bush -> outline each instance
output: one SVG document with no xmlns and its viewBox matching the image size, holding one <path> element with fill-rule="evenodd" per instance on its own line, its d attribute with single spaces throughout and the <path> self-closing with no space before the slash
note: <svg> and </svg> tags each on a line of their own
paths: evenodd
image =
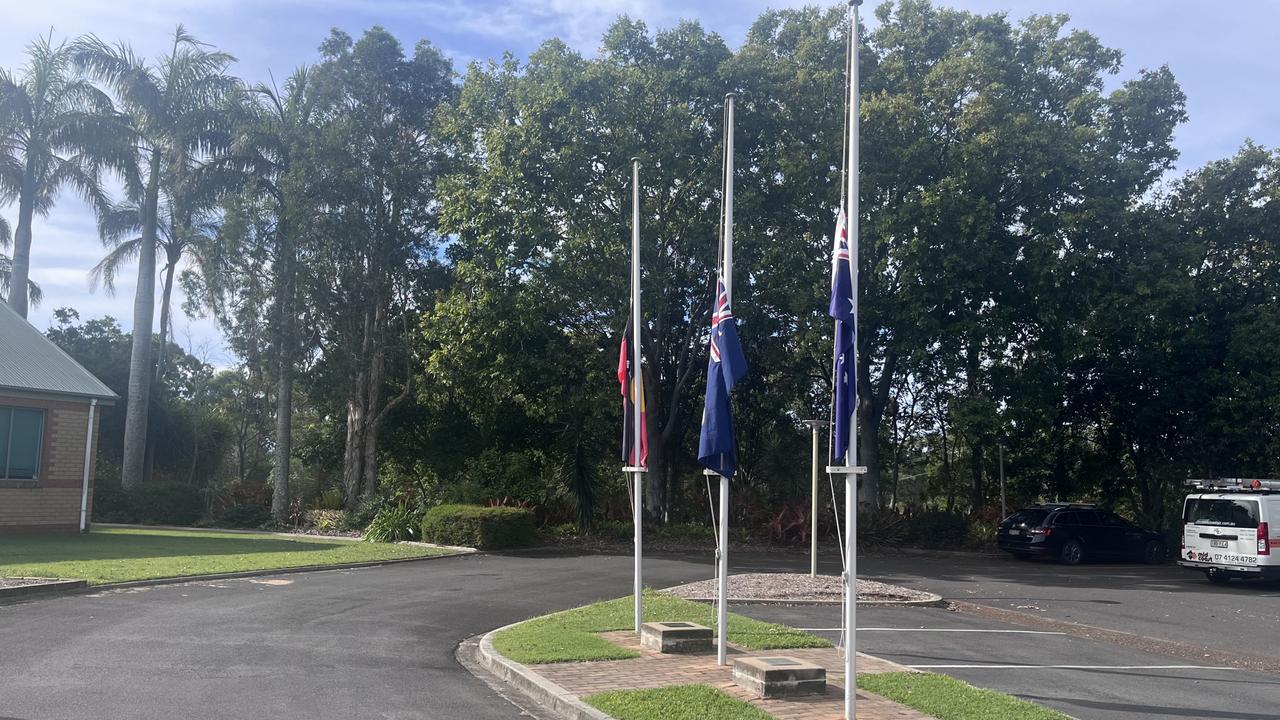
<svg viewBox="0 0 1280 720">
<path fill-rule="evenodd" d="M 95 481 L 93 489 L 93 520 L 98 522 L 111 523 L 133 523 L 137 521 L 132 501 L 128 493 L 121 488 L 118 483 L 104 482 L 100 478 Z"/>
<path fill-rule="evenodd" d="M 201 518 L 205 510 L 199 491 L 193 487 L 179 483 L 154 483 L 145 484 L 127 491 L 132 513 L 137 522 L 147 524 L 191 525 Z"/>
<path fill-rule="evenodd" d="M 341 510 L 344 501 L 342 488 L 333 488 L 322 492 L 317 497 L 315 501 L 315 509 L 320 510 Z"/>
<path fill-rule="evenodd" d="M 364 539 L 371 542 L 394 542 L 416 540 L 420 529 L 421 515 L 404 505 L 383 508 L 369 524 L 364 535 Z"/>
<path fill-rule="evenodd" d="M 307 525 L 323 532 L 333 532 L 339 530 L 344 518 L 344 514 L 341 510 L 335 509 L 315 509 L 305 512 L 305 521 Z"/>
<path fill-rule="evenodd" d="M 347 510 L 344 514 L 341 522 L 340 529 L 346 531 L 354 530 L 363 532 L 367 527 L 381 511 L 390 506 L 387 500 L 379 495 L 373 495 L 360 500 L 355 507 Z"/>
<path fill-rule="evenodd" d="M 213 524 L 220 527 L 237 528 L 248 528 L 255 529 L 271 524 L 273 520 L 269 509 L 260 505 L 247 503 L 232 506 L 223 511 L 214 518 Z"/>
<path fill-rule="evenodd" d="M 963 516 L 943 511 L 926 511 L 911 519 L 910 526 L 911 541 L 923 547 L 936 549 L 949 548 L 959 549 L 963 544 L 968 534 L 968 522 Z"/>
<path fill-rule="evenodd" d="M 528 546 L 536 543 L 538 536 L 533 514 L 529 509 L 512 507 L 485 507 L 470 505 L 441 505 L 428 511 L 422 521 L 422 538 L 428 542 L 485 549 L 502 549 Z"/>
</svg>

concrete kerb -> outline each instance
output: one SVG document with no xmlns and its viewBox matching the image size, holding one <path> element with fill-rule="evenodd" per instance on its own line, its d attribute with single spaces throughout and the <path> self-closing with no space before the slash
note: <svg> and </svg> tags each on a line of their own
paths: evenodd
<svg viewBox="0 0 1280 720">
<path fill-rule="evenodd" d="M 0 587 L 0 602 L 10 599 L 28 597 L 45 593 L 53 593 L 64 592 L 81 589 L 87 586 L 87 580 L 78 579 L 42 578 L 19 577 L 18 580 L 36 580 L 41 582 L 31 584 L 8 587 Z"/>
<path fill-rule="evenodd" d="M 481 667 L 500 680 L 517 689 L 532 701 L 547 709 L 561 720 L 612 720 L 612 717 L 588 705 L 575 695 L 538 674 L 525 665 L 511 660 L 500 654 L 493 646 L 493 639 L 497 633 L 518 626 L 526 620 L 490 631 L 480 638 L 478 645 L 478 660 Z"/>
</svg>

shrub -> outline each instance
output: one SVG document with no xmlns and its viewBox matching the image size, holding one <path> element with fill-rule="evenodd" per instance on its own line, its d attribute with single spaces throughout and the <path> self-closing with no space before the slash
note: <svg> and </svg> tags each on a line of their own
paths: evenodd
<svg viewBox="0 0 1280 720">
<path fill-rule="evenodd" d="M 93 520 L 98 522 L 111 523 L 133 523 L 138 520 L 129 494 L 122 489 L 118 483 L 104 482 L 99 479 L 95 481 L 93 492 Z"/>
<path fill-rule="evenodd" d="M 271 524 L 273 519 L 269 509 L 260 505 L 249 503 L 233 505 L 220 513 L 214 518 L 214 526 L 233 528 L 250 528 L 255 529 Z"/>
<path fill-rule="evenodd" d="M 387 500 L 379 495 L 373 495 L 360 500 L 354 508 L 347 509 L 343 516 L 340 528 L 345 531 L 364 531 L 367 527 L 382 510 L 390 506 Z"/>
<path fill-rule="evenodd" d="M 918 545 L 929 548 L 960 548 L 968 535 L 968 522 L 963 516 L 948 512 L 931 510 L 922 513 L 912 519 L 910 524 L 911 540 Z"/>
<path fill-rule="evenodd" d="M 197 489 L 180 483 L 154 483 L 145 484 L 127 491 L 133 514 L 138 522 L 145 524 L 191 525 L 201 518 L 204 513 L 204 504 Z"/>
<path fill-rule="evenodd" d="M 510 507 L 485 507 L 470 505 L 440 505 L 428 511 L 422 521 L 422 537 L 429 542 L 486 549 L 499 549 L 529 546 L 536 543 L 538 536 L 533 514 L 529 509 Z"/>
<path fill-rule="evenodd" d="M 873 512 L 864 512 L 859 514 L 857 530 L 858 542 L 860 546 L 893 546 L 900 545 L 909 534 L 908 520 L 898 513 L 890 509 L 883 509 Z"/>
<path fill-rule="evenodd" d="M 315 500 L 315 509 L 320 510 L 341 510 L 343 503 L 343 493 L 341 488 L 331 488 L 320 493 Z"/>
<path fill-rule="evenodd" d="M 364 535 L 364 539 L 371 542 L 397 542 L 417 539 L 422 519 L 421 515 L 404 505 L 384 507 L 369 524 Z"/>
<path fill-rule="evenodd" d="M 342 524 L 343 520 L 344 514 L 341 510 L 333 509 L 314 509 L 305 512 L 305 520 L 308 525 L 323 532 L 333 532 L 338 530 Z"/>
</svg>

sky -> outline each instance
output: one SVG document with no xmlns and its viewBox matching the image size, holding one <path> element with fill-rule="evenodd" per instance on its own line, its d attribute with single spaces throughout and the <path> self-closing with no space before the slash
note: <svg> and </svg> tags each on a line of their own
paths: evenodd
<svg viewBox="0 0 1280 720">
<path fill-rule="evenodd" d="M 457 68 L 510 51 L 523 59 L 545 39 L 558 37 L 586 54 L 593 53 L 605 28 L 621 13 L 642 20 L 653 30 L 671 26 L 683 19 L 695 19 L 737 47 L 754 18 L 767 8 L 811 4 L 802 0 L 313 0 L 132 0 L 126 3 L 97 0 L 0 0 L 0 66 L 15 71 L 23 65 L 25 47 L 35 36 L 52 32 L 55 40 L 92 32 L 109 41 L 124 40 L 147 57 L 161 53 L 178 22 L 200 39 L 238 57 L 233 71 L 250 82 L 285 78 L 295 66 L 316 61 L 318 44 L 334 26 L 354 35 L 375 24 L 389 29 L 408 47 L 425 37 L 453 58 Z M 1246 137 L 1271 148 L 1280 146 L 1280 55 L 1274 48 L 1275 27 L 1280 27 L 1280 1 L 1249 0 L 1215 3 L 1162 0 L 934 0 L 938 4 L 984 13 L 1005 11 L 1014 20 L 1032 14 L 1069 14 L 1072 27 L 1092 31 L 1105 45 L 1123 50 L 1126 62 L 1115 83 L 1133 76 L 1141 69 L 1168 64 L 1186 92 L 1189 121 L 1178 130 L 1175 142 L 1181 153 L 1178 174 L 1234 153 Z M 84 319 L 112 315 L 130 330 L 135 272 L 125 271 L 114 296 L 90 290 L 86 273 L 104 255 L 89 208 L 71 193 L 65 193 L 48 218 L 36 220 L 31 277 L 43 287 L 46 299 L 28 317 L 37 328 L 48 328 L 56 307 L 75 307 Z M 235 362 L 210 319 L 187 317 L 180 309 L 180 291 L 175 301 L 175 340 L 214 365 L 227 366 Z M 873 26 L 877 0 L 867 0 L 861 12 Z M 0 215 L 16 223 L 16 208 L 0 206 Z"/>
</svg>

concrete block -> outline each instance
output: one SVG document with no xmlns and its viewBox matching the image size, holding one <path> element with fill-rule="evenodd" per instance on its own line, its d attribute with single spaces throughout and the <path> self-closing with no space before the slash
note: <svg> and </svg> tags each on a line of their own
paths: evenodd
<svg viewBox="0 0 1280 720">
<path fill-rule="evenodd" d="M 710 628 L 692 623 L 682 622 L 654 622 L 641 625 L 641 646 L 663 653 L 691 653 L 711 650 L 713 634 Z"/>
<path fill-rule="evenodd" d="M 771 656 L 767 657 L 748 657 L 733 659 L 734 682 L 756 696 L 764 698 L 790 697 L 826 693 L 826 669 L 820 666 L 791 657 Z"/>
</svg>

